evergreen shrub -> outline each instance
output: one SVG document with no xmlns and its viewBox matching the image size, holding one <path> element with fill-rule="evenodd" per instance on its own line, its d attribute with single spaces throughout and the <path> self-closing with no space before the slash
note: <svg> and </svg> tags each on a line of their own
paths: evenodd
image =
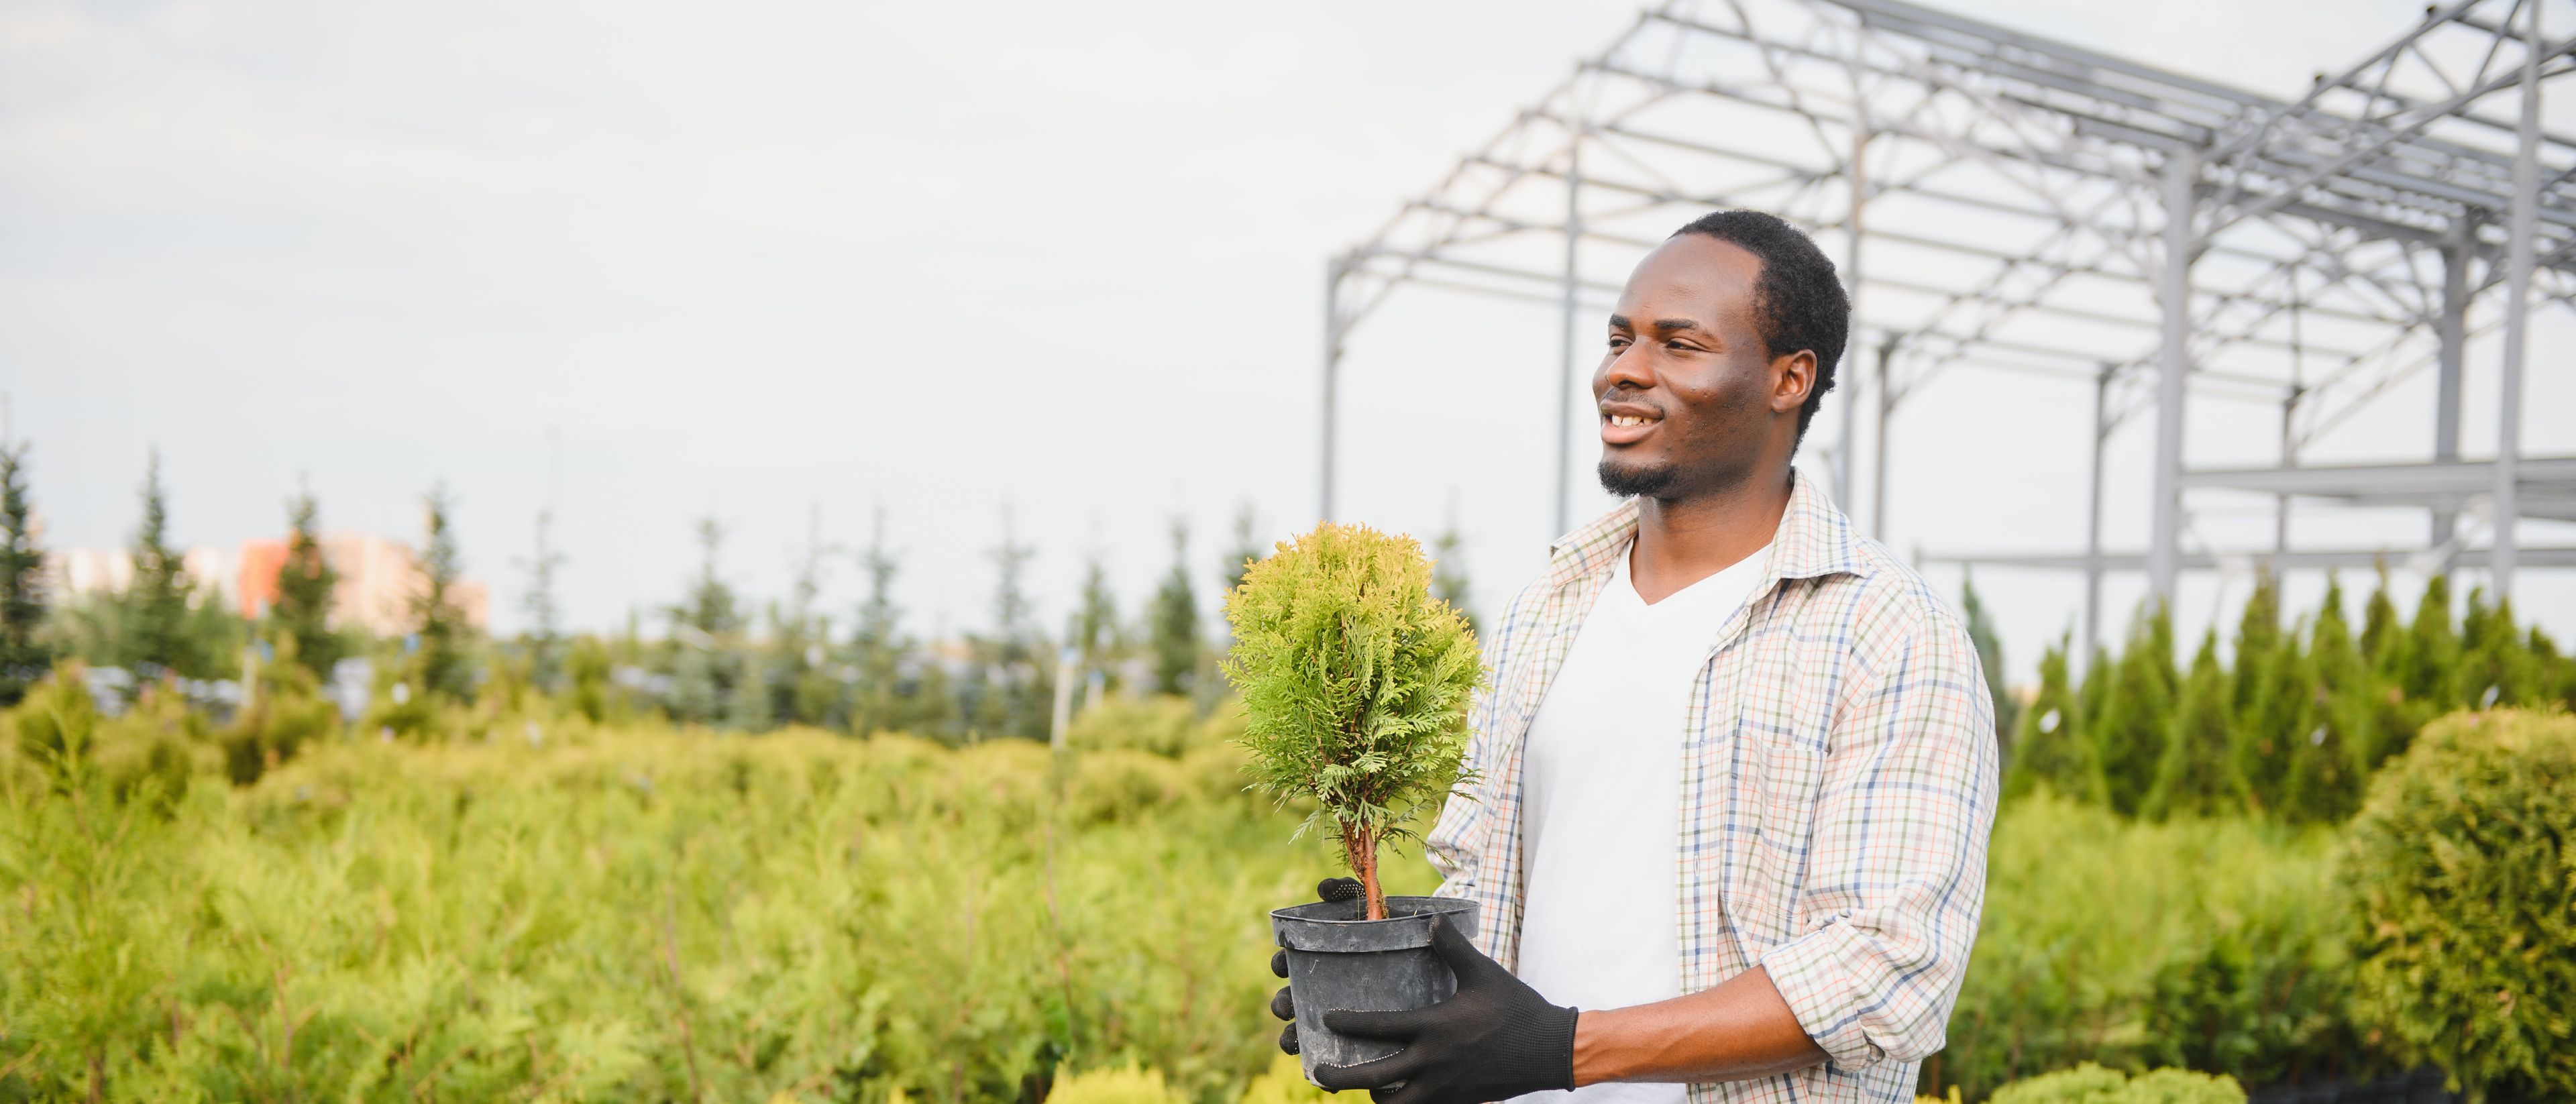
<svg viewBox="0 0 2576 1104">
<path fill-rule="evenodd" d="M 2243 1104 L 2247 1096 L 2235 1078 L 2164 1067 L 2136 1077 L 2086 1062 L 2072 1069 L 2043 1075 L 2003 1087 L 1989 1099 L 1989 1104 Z"/>
<path fill-rule="evenodd" d="M 1325 1104 L 1336 1095 L 1312 1085 L 1305 1077 L 1297 1056 L 1282 1054 L 1274 1057 L 1269 1068 L 1249 1083 L 1240 1099 L 1240 1104 Z"/>
<path fill-rule="evenodd" d="M 1369 918 L 1385 916 L 1376 853 L 1447 796 L 1460 774 L 1467 740 L 1466 708 L 1482 677 L 1477 642 L 1460 613 L 1431 594 L 1432 566 L 1412 537 L 1385 535 L 1365 527 L 1326 524 L 1279 547 L 1275 555 L 1252 565 L 1224 605 L 1235 639 L 1224 671 L 1243 698 L 1249 771 L 1257 787 L 1283 801 L 1311 797 L 1317 805 L 1302 831 L 1319 828 L 1340 846 L 1345 862 L 1365 887 Z"/>
<path fill-rule="evenodd" d="M 2561 1099 L 2576 1096 L 2576 887 L 2576 719 L 2561 712 L 2500 711 L 2452 716 L 2427 727 L 2410 750 L 2374 777 L 2363 810 L 2348 826 L 2347 881 L 2355 902 L 2356 1013 L 2377 1040 L 2446 1070 L 2473 1101 L 2492 1096 Z"/>
<path fill-rule="evenodd" d="M 1047 1104 L 1191 1104 L 1188 1095 L 1168 1085 L 1160 1071 L 1143 1069 L 1131 1062 L 1123 1066 L 1101 1068 L 1058 1078 L 1046 1098 Z"/>
</svg>

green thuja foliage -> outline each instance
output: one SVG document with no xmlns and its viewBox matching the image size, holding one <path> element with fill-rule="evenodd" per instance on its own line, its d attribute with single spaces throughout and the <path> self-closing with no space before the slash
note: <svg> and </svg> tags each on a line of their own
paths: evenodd
<svg viewBox="0 0 2576 1104">
<path fill-rule="evenodd" d="M 1482 678 L 1477 642 L 1459 612 L 1431 595 L 1431 566 L 1417 541 L 1356 526 L 1327 524 L 1278 547 L 1276 554 L 1253 565 L 1224 603 L 1234 642 L 1223 671 L 1243 698 L 1246 726 L 1242 740 L 1255 786 L 1281 800 L 1312 798 L 1317 808 L 1302 830 L 1321 828 L 1335 841 L 1366 891 L 1368 918 L 1386 916 L 1376 865 L 1379 846 L 1404 834 L 1417 816 L 1447 796 L 1460 774 L 1467 740 L 1466 709 Z"/>
<path fill-rule="evenodd" d="M 2388 672 L 2409 702 L 2414 703 L 2420 724 L 2450 707 L 2454 673 L 2461 659 L 2461 641 L 2451 616 L 2449 583 L 2446 575 L 2431 578 L 2418 602 L 2416 613 L 2392 655 L 2393 665 Z"/>
<path fill-rule="evenodd" d="M 2088 711 L 2089 724 L 2099 751 L 2108 804 L 2121 815 L 2136 815 L 2152 790 L 2170 731 L 2178 677 L 2174 663 L 2170 616 L 2160 603 L 2143 610 L 2135 622 L 2121 656 L 2097 677 L 2107 679 L 2100 707 Z"/>
<path fill-rule="evenodd" d="M 2235 642 L 2233 703 L 2237 769 L 2250 805 L 2259 810 L 2277 808 L 2293 762 L 2312 727 L 2308 722 L 2311 688 L 2303 668 L 2304 659 L 2295 633 L 2282 631 L 2277 587 L 2269 575 L 2262 575 L 2244 608 Z"/>
<path fill-rule="evenodd" d="M 2489 1099 L 2565 1099 L 2576 1095 L 2576 957 L 2566 953 L 2576 940 L 2576 821 L 2576 719 L 2563 714 L 2506 710 L 2454 716 L 2426 728 L 2416 745 L 2373 778 L 2363 810 L 2348 826 L 2344 876 L 2354 902 L 2355 1015 L 2376 1037 L 2396 1044 L 2405 1057 L 2444 1068 L 2473 1102 Z"/>
<path fill-rule="evenodd" d="M 2514 624 L 2509 599 L 2488 606 L 2482 587 L 2471 591 L 2461 623 L 2461 657 L 2454 671 L 2448 699 L 2452 705 L 2480 708 L 2535 705 L 2547 700 L 2542 654 L 2533 648 Z"/>
<path fill-rule="evenodd" d="M 2248 1097 L 2234 1077 L 2163 1067 L 2132 1079 L 2125 1073 L 2087 1062 L 2073 1068 L 2006 1085 L 1989 1098 L 1991 1104 L 2242 1104 Z"/>
<path fill-rule="evenodd" d="M 2098 750 L 2085 732 L 2079 700 L 2069 681 L 2067 643 L 2064 639 L 2044 653 L 2039 665 L 2040 685 L 2030 704 L 2020 714 L 2011 745 L 2005 783 L 2007 797 L 2017 797 L 2043 784 L 2063 795 L 2089 801 L 2101 802 L 2103 785 Z"/>
<path fill-rule="evenodd" d="M 1963 576 L 1961 609 L 1966 619 L 1970 637 L 1978 656 L 1994 712 L 1997 731 L 2009 739 L 2017 736 L 2019 701 L 2008 690 L 2004 682 L 2005 663 L 1999 636 L 1970 579 Z M 2009 757 L 2011 749 L 2007 746 L 2003 752 Z"/>
<path fill-rule="evenodd" d="M 2389 591 L 2389 579 L 2384 566 L 2378 571 L 2378 584 L 2365 606 L 2363 625 L 2358 641 L 2363 657 L 2375 670 L 2386 671 L 2393 662 L 2393 655 L 2402 632 L 2402 624 Z"/>
<path fill-rule="evenodd" d="M 2160 821 L 2174 816 L 2205 815 L 2236 811 L 2242 807 L 2242 781 L 2231 737 L 2228 681 L 2218 659 L 2215 631 L 2206 634 L 2181 689 L 2173 727 L 2159 762 L 2155 784 L 2142 810 L 2149 819 Z"/>
<path fill-rule="evenodd" d="M 2290 766 L 2280 795 L 2279 812 L 2293 821 L 2333 823 L 2348 817 L 2357 806 L 2367 766 L 2383 730 L 2382 714 L 2387 705 L 2345 623 L 2339 581 L 2330 577 L 2327 594 L 2312 629 L 2302 671 L 2306 677 L 2311 727 L 2304 740 L 2293 742 Z"/>
</svg>

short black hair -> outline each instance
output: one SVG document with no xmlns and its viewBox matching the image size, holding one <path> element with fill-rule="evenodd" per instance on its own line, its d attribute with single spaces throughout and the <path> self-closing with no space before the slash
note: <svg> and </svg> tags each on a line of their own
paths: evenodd
<svg viewBox="0 0 2576 1104">
<path fill-rule="evenodd" d="M 1825 394 L 1834 388 L 1837 366 L 1847 343 L 1851 304 L 1833 263 L 1802 230 L 1771 214 L 1751 210 L 1726 210 L 1704 215 L 1673 234 L 1702 234 L 1736 245 L 1754 254 L 1763 265 L 1756 284 L 1755 321 L 1768 356 L 1776 357 L 1801 350 L 1812 351 L 1817 363 L 1815 384 L 1799 413 L 1798 436 L 1801 441 Z"/>
</svg>

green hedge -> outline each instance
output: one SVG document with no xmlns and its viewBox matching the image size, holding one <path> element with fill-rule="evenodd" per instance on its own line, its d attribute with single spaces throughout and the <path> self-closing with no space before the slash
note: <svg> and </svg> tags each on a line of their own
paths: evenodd
<svg viewBox="0 0 2576 1104">
<path fill-rule="evenodd" d="M 2324 829 L 2296 829 L 2238 818 L 2147 824 L 2041 790 L 2008 804 L 1995 829 L 1983 925 L 1949 1029 L 1949 1046 L 1923 1067 L 1926 1092 L 1957 1087 L 1976 1100 L 2015 1080 L 2092 1061 L 2134 1070 L 2169 1064 L 2231 1074 L 2251 1085 L 2333 1074 L 2360 1046 L 2345 1021 L 2344 925 L 2329 869 L 2334 836 Z"/>
</svg>

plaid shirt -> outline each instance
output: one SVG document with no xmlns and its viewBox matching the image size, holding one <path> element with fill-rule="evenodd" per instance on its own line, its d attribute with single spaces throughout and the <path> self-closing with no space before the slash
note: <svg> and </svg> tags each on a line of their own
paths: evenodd
<svg viewBox="0 0 2576 1104">
<path fill-rule="evenodd" d="M 1977 656 L 1959 616 L 1879 544 L 1859 538 L 1824 495 L 1799 476 L 1777 532 L 1766 578 L 1714 636 L 1685 718 L 1676 863 L 1681 992 L 1699 992 L 1760 964 L 1829 1063 L 1761 1080 L 1691 1085 L 1690 1102 L 1910 1101 L 1921 1060 L 1940 1048 L 1980 918 L 1987 843 L 1998 797 L 1995 721 Z M 1426 846 L 1444 881 L 1439 893 L 1478 901 L 1484 924 L 1477 943 L 1507 968 L 1516 968 L 1523 908 L 1522 745 L 1532 720 L 1596 598 L 1637 531 L 1633 501 L 1555 543 L 1547 573 L 1517 596 L 1486 650 L 1493 680 L 1474 711 L 1468 763 L 1481 777 L 1447 802 Z"/>
</svg>

